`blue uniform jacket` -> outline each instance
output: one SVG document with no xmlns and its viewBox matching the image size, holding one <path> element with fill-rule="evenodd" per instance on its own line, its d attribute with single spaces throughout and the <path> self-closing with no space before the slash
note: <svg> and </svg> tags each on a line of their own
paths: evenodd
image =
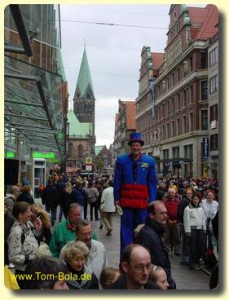
<svg viewBox="0 0 229 300">
<path fill-rule="evenodd" d="M 155 159 L 147 155 L 142 154 L 138 160 L 134 161 L 131 154 L 125 154 L 119 156 L 116 161 L 114 181 L 114 197 L 115 201 L 120 201 L 122 207 L 145 208 L 148 206 L 148 203 L 154 201 L 156 197 L 156 181 Z"/>
</svg>

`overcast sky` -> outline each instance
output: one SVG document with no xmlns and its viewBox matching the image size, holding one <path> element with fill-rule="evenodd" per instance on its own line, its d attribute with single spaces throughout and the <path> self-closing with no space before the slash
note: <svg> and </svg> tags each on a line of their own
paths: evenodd
<svg viewBox="0 0 229 300">
<path fill-rule="evenodd" d="M 61 5 L 61 22 L 62 52 L 66 78 L 69 85 L 69 92 L 70 108 L 72 108 L 72 101 L 76 85 L 85 44 L 96 101 L 96 120 L 95 125 L 96 141 L 96 145 L 107 145 L 107 148 L 113 142 L 114 134 L 115 115 L 118 111 L 118 100 L 130 100 L 134 101 L 138 95 L 138 86 L 139 72 L 141 61 L 141 51 L 144 46 L 150 46 L 152 52 L 164 52 L 167 38 L 166 34 L 168 30 L 169 22 L 169 14 L 170 5 L 158 5 L 154 4 L 146 5 L 79 5 Z M 99 25 L 95 23 L 115 24 L 113 25 Z"/>
</svg>

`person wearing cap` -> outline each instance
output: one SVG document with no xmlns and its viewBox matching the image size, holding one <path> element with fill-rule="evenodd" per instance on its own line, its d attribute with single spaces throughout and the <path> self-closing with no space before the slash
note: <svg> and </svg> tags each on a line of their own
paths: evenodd
<svg viewBox="0 0 229 300">
<path fill-rule="evenodd" d="M 134 229 L 140 224 L 145 223 L 147 215 L 147 208 L 150 203 L 156 199 L 156 185 L 157 183 L 155 165 L 155 160 L 150 156 L 141 153 L 141 151 L 144 144 L 140 132 L 130 133 L 130 139 L 128 143 L 131 150 L 131 154 L 123 154 L 118 157 L 116 162 L 114 176 L 114 197 L 115 205 L 120 205 L 123 211 L 121 216 L 120 239 L 121 254 L 127 245 L 133 242 L 134 238 Z"/>
</svg>

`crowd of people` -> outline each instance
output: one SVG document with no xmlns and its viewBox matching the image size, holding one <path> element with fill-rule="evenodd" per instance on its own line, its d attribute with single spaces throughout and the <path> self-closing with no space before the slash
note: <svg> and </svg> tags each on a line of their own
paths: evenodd
<svg viewBox="0 0 229 300">
<path fill-rule="evenodd" d="M 133 135 L 129 143 L 131 150 L 130 158 L 126 156 L 118 160 L 114 176 L 87 178 L 76 176 L 69 178 L 63 174 L 55 174 L 48 176 L 47 185 L 41 193 L 42 204 L 35 204 L 29 184 L 23 187 L 11 186 L 4 202 L 4 265 L 13 267 L 19 289 L 154 289 L 176 289 L 176 283 L 173 277 L 170 259 L 171 253 L 179 257 L 181 264 L 186 264 L 190 269 L 197 270 L 211 263 L 210 256 L 218 253 L 218 214 L 219 206 L 218 183 L 215 178 L 156 178 L 154 159 L 150 160 L 141 154 L 141 147 L 143 143 L 139 134 Z M 112 235 L 113 225 L 112 219 L 117 210 L 117 204 L 121 208 L 120 241 L 121 246 L 120 251 L 119 267 L 110 265 L 107 256 L 107 250 L 96 234 L 91 221 L 99 221 L 100 229 L 105 228 L 107 238 Z M 210 267 L 218 270 L 216 260 Z M 217 288 L 217 282 L 213 282 L 209 288 Z M 51 279 L 49 274 L 59 274 Z M 39 277 L 38 273 L 44 275 Z"/>
</svg>

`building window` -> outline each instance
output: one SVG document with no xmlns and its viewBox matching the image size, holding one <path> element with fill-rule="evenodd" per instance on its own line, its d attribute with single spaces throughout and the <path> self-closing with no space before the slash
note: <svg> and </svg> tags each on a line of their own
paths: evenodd
<svg viewBox="0 0 229 300">
<path fill-rule="evenodd" d="M 163 140 L 166 139 L 165 132 L 165 126 L 163 124 L 162 129 L 162 138 Z"/>
<path fill-rule="evenodd" d="M 214 135 L 210 135 L 210 149 L 211 151 L 218 150 L 218 134 L 212 134 Z"/>
<path fill-rule="evenodd" d="M 216 75 L 210 78 L 210 92 L 211 94 L 217 91 L 218 89 L 218 76 Z"/>
<path fill-rule="evenodd" d="M 193 157 L 193 145 L 191 144 L 189 145 L 185 145 L 184 148 L 184 157 L 187 159 L 192 159 Z"/>
<path fill-rule="evenodd" d="M 190 89 L 190 103 L 193 103 L 193 87 L 191 84 Z"/>
<path fill-rule="evenodd" d="M 201 100 L 207 100 L 208 98 L 208 85 L 207 81 L 201 81 Z"/>
<path fill-rule="evenodd" d="M 187 129 L 186 116 L 183 116 L 183 133 L 187 133 Z"/>
<path fill-rule="evenodd" d="M 205 51 L 201 51 L 201 69 L 203 69 L 207 68 L 207 52 Z"/>
<path fill-rule="evenodd" d="M 180 98 L 180 94 L 178 94 L 177 97 L 177 110 L 179 111 L 181 107 Z"/>
<path fill-rule="evenodd" d="M 218 124 L 218 106 L 217 104 L 210 107 L 210 128 L 212 129 L 216 129 L 218 125 L 217 122 Z"/>
<path fill-rule="evenodd" d="M 170 138 L 170 127 L 168 122 L 167 125 L 167 138 Z"/>
<path fill-rule="evenodd" d="M 72 158 L 74 157 L 74 148 L 72 143 L 70 141 L 69 146 L 69 157 Z"/>
<path fill-rule="evenodd" d="M 173 88 L 174 84 L 174 73 L 172 73 L 171 78 L 171 85 Z"/>
<path fill-rule="evenodd" d="M 175 160 L 175 158 L 179 158 L 179 146 L 174 146 L 176 147 L 172 147 L 172 156 Z"/>
<path fill-rule="evenodd" d="M 218 47 L 215 48 L 211 51 L 209 53 L 209 65 L 211 66 L 217 63 L 218 61 Z"/>
<path fill-rule="evenodd" d="M 201 110 L 201 130 L 208 130 L 208 111 L 206 110 Z"/>
<path fill-rule="evenodd" d="M 210 122 L 214 121 L 212 120 L 217 120 L 218 122 L 218 104 L 211 106 L 210 109 Z"/>
<path fill-rule="evenodd" d="M 190 57 L 190 70 L 192 73 L 193 69 L 193 59 L 194 58 Z"/>
<path fill-rule="evenodd" d="M 192 132 L 194 130 L 193 127 L 193 113 L 190 113 L 189 116 L 189 132 Z"/>
<path fill-rule="evenodd" d="M 180 119 L 177 119 L 177 135 L 180 135 L 181 133 L 180 123 Z"/>
<path fill-rule="evenodd" d="M 84 146 L 80 145 L 78 147 L 78 158 L 80 159 L 84 158 L 84 152 L 83 147 Z"/>
<path fill-rule="evenodd" d="M 187 94 L 185 89 L 183 92 L 184 98 L 183 103 L 184 105 L 182 106 L 186 107 L 187 103 Z"/>
<path fill-rule="evenodd" d="M 173 120 L 172 122 L 172 135 L 173 137 L 176 136 L 176 124 Z"/>
<path fill-rule="evenodd" d="M 171 110 L 173 114 L 175 111 L 175 101 L 173 97 L 171 100 L 171 107 L 172 105 Z"/>
<path fill-rule="evenodd" d="M 163 159 L 169 159 L 169 149 L 164 149 L 163 152 Z"/>
</svg>

